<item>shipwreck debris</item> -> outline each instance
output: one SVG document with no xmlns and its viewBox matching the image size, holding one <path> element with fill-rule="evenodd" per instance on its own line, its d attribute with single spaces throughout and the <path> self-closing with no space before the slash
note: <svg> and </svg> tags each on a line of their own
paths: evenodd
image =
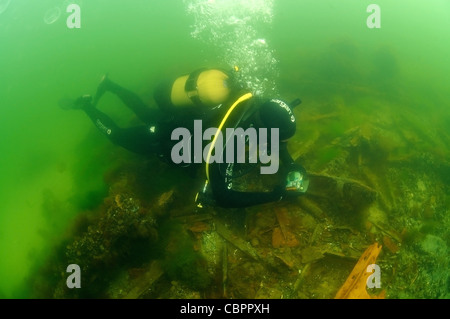
<svg viewBox="0 0 450 319">
<path fill-rule="evenodd" d="M 343 285 L 336 294 L 335 299 L 385 299 L 385 291 L 383 290 L 379 295 L 375 296 L 369 295 L 366 289 L 367 284 L 367 280 L 371 273 L 367 271 L 367 267 L 372 264 L 375 264 L 377 258 L 381 250 L 382 246 L 377 243 L 375 243 L 368 247 L 364 253 L 363 253 L 347 279 Z"/>
</svg>

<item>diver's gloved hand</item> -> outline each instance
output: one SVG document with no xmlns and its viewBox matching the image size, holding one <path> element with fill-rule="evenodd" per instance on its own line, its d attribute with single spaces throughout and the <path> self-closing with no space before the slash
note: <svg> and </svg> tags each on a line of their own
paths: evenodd
<svg viewBox="0 0 450 319">
<path fill-rule="evenodd" d="M 309 180 L 305 169 L 301 165 L 296 163 L 291 163 L 287 169 L 286 180 L 285 178 L 286 183 L 285 188 L 287 196 L 296 196 L 304 194 L 307 190 L 309 185 Z"/>
<path fill-rule="evenodd" d="M 272 192 L 280 200 L 285 198 L 296 197 L 305 194 L 308 188 L 309 184 L 309 180 L 306 171 L 301 164 L 293 163 L 286 167 L 285 183 L 285 184 L 275 186 Z"/>
</svg>

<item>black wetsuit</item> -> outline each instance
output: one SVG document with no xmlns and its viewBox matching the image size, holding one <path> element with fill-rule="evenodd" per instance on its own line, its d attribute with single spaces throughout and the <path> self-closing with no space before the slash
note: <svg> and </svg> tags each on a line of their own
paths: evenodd
<svg viewBox="0 0 450 319">
<path fill-rule="evenodd" d="M 176 111 L 170 101 L 169 82 L 165 82 L 156 89 L 154 97 L 160 108 L 150 108 L 134 93 L 114 83 L 109 81 L 107 90 L 117 95 L 127 107 L 131 109 L 144 124 L 139 126 L 128 128 L 121 128 L 107 115 L 91 105 L 82 108 L 103 134 L 112 142 L 132 152 L 148 156 L 157 155 L 161 160 L 173 164 L 171 157 L 171 149 L 178 141 L 171 141 L 171 134 L 174 129 L 180 127 L 186 128 L 192 133 L 194 119 L 201 119 L 207 124 L 203 127 L 217 127 L 220 120 L 226 111 L 227 105 L 207 112 L 199 113 L 200 108 L 196 107 L 184 109 L 178 107 Z M 244 207 L 281 200 L 285 193 L 282 179 L 279 185 L 271 192 L 241 192 L 232 190 L 233 175 L 223 174 L 218 164 L 210 164 L 210 184 L 217 204 L 224 207 Z M 284 177 L 289 167 L 293 165 L 293 161 L 288 152 L 286 143 L 280 143 L 280 158 L 282 163 L 279 174 Z"/>
<path fill-rule="evenodd" d="M 154 97 L 158 104 L 159 108 L 151 108 L 144 103 L 136 94 L 108 80 L 108 85 L 107 90 L 117 95 L 125 105 L 131 109 L 144 124 L 135 127 L 121 128 L 106 114 L 91 105 L 83 108 L 83 109 L 100 131 L 113 143 L 135 153 L 147 156 L 158 156 L 161 160 L 174 164 L 171 160 L 171 152 L 172 146 L 177 142 L 171 140 L 171 136 L 172 132 L 175 128 L 182 127 L 192 131 L 194 119 L 201 119 L 202 115 L 196 112 L 197 108 L 187 108 L 174 110 L 169 99 L 165 96 L 170 96 L 170 92 L 166 92 L 167 85 L 160 86 L 155 92 Z"/>
</svg>

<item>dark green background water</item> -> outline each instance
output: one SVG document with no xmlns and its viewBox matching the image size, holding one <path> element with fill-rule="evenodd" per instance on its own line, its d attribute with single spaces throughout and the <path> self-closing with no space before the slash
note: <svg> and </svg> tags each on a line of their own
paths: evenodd
<svg viewBox="0 0 450 319">
<path fill-rule="evenodd" d="M 186 12 L 189 1 L 161 0 L 94 0 L 81 2 L 81 29 L 68 29 L 65 22 L 68 13 L 63 10 L 59 19 L 50 25 L 44 22 L 45 12 L 55 6 L 63 6 L 64 0 L 12 0 L 0 17 L 0 238 L 0 297 L 24 297 L 25 280 L 30 271 L 58 240 L 83 205 L 83 199 L 104 191 L 103 175 L 114 156 L 114 147 L 99 135 L 90 134 L 91 141 L 87 145 L 85 139 L 94 128 L 82 112 L 65 112 L 58 108 L 57 101 L 64 96 L 75 97 L 83 93 L 93 93 L 101 75 L 106 72 L 114 79 L 138 93 L 152 105 L 152 89 L 161 77 L 170 74 L 181 74 L 203 66 L 223 65 L 217 45 L 191 36 L 194 17 Z M 338 93 L 335 85 L 344 82 L 357 86 L 373 88 L 373 96 L 367 95 L 368 99 L 401 91 L 411 112 L 421 114 L 430 128 L 448 130 L 450 106 L 450 2 L 446 0 L 416 1 L 349 1 L 276 0 L 273 7 L 273 19 L 270 25 L 257 24 L 278 62 L 273 79 L 281 93 L 289 97 L 302 96 L 303 102 L 333 99 Z M 101 106 L 113 114 L 120 124 L 127 124 L 130 115 L 115 98 L 105 97 Z M 381 6 L 381 29 L 368 29 L 366 8 L 372 2 Z M 238 51 L 230 36 L 225 44 Z M 0 1 L 0 8 L 8 1 Z M 448 148 L 442 152 L 448 155 Z"/>
</svg>

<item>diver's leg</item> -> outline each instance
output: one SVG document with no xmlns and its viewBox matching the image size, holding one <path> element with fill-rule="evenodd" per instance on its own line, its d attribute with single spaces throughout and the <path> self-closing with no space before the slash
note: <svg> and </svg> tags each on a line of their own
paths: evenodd
<svg viewBox="0 0 450 319">
<path fill-rule="evenodd" d="M 154 91 L 154 95 L 153 96 L 159 108 L 164 112 L 169 113 L 173 112 L 173 110 L 174 106 L 171 101 L 171 92 L 173 84 L 174 81 L 170 79 L 166 79 L 166 80 L 161 81 L 157 86 Z"/>
<path fill-rule="evenodd" d="M 129 128 L 119 128 L 112 119 L 104 113 L 97 109 L 86 99 L 81 107 L 101 132 L 113 143 L 133 152 L 145 155 L 156 154 L 159 146 L 158 139 L 154 126 L 141 126 Z"/>
<path fill-rule="evenodd" d="M 159 142 L 159 138 L 156 133 L 152 133 L 152 129 L 147 125 L 142 125 L 137 127 L 125 128 L 120 128 L 115 131 L 111 133 L 111 137 L 110 139 L 113 143 L 122 147 L 130 151 L 135 153 L 140 154 L 147 156 L 153 155 L 157 155 L 159 151 L 160 146 Z"/>
<path fill-rule="evenodd" d="M 93 104 L 95 106 L 102 95 L 107 91 L 111 92 L 117 95 L 127 107 L 128 107 L 137 115 L 139 119 L 145 123 L 150 123 L 155 121 L 155 118 L 159 116 L 159 111 L 149 108 L 141 99 L 138 95 L 123 87 L 113 82 L 105 75 L 102 79 L 100 84 L 97 90 L 97 93 L 94 99 Z"/>
</svg>

